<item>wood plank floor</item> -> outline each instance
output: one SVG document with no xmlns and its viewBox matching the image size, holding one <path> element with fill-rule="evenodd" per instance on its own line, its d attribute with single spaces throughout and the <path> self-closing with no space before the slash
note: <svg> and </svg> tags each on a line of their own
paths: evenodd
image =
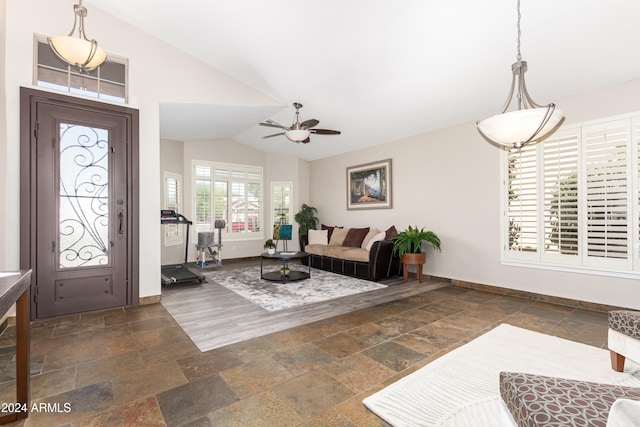
<svg viewBox="0 0 640 427">
<path fill-rule="evenodd" d="M 252 303 L 233 292 L 214 282 L 170 285 L 162 289 L 162 303 L 201 351 L 205 351 L 297 326 L 362 309 L 442 287 L 447 286 L 447 282 L 434 280 L 419 282 L 413 277 L 407 283 L 393 279 L 386 288 L 321 302 L 273 312 L 268 311 Z M 239 268 L 256 265 L 259 261 L 234 262 L 220 268 Z"/>
</svg>

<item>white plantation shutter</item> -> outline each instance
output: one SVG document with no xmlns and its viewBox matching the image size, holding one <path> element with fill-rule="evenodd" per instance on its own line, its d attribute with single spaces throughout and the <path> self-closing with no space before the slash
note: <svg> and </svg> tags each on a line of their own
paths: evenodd
<svg viewBox="0 0 640 427">
<path fill-rule="evenodd" d="M 543 157 L 544 219 L 544 250 L 545 254 L 569 255 L 575 258 L 578 254 L 579 237 L 578 232 L 579 206 L 578 183 L 578 146 L 579 138 L 574 132 L 565 135 L 559 134 L 545 141 L 542 147 Z M 562 261 L 555 258 L 556 263 Z"/>
<path fill-rule="evenodd" d="M 182 177 L 181 175 L 168 172 L 165 172 L 165 201 L 164 208 L 178 212 L 182 212 Z M 183 235 L 183 227 L 176 224 L 167 224 L 163 227 L 164 231 L 164 242 L 165 246 L 169 246 L 173 245 L 182 244 L 184 238 Z"/>
<path fill-rule="evenodd" d="M 505 211 L 503 227 L 505 245 L 503 252 L 503 260 L 547 266 L 577 267 L 584 271 L 640 274 L 640 114 L 636 113 L 611 119 L 605 119 L 560 130 L 542 142 L 527 146 L 519 152 L 514 150 L 505 154 Z"/>
<path fill-rule="evenodd" d="M 212 166 L 208 165 L 198 164 L 194 168 L 194 186 L 195 194 L 194 201 L 195 213 L 193 221 L 195 233 L 202 232 L 209 232 L 213 231 L 212 216 L 213 209 L 212 202 Z"/>
<path fill-rule="evenodd" d="M 628 185 L 627 149 L 630 140 L 630 129 L 628 121 L 618 121 L 608 124 L 604 127 L 599 125 L 587 127 L 584 133 L 586 172 L 585 170 L 586 188 L 586 234 L 587 254 L 588 258 L 613 258 L 628 259 L 628 222 L 629 216 L 627 199 Z"/>
<path fill-rule="evenodd" d="M 254 237 L 262 234 L 262 168 L 249 166 L 196 161 L 194 165 L 194 179 L 196 191 L 196 230 L 201 231 L 214 231 L 214 220 L 225 220 L 226 228 L 222 231 L 233 237 Z"/>
<path fill-rule="evenodd" d="M 522 150 L 509 152 L 508 157 L 509 185 L 507 206 L 508 230 L 507 250 L 514 253 L 519 252 L 536 252 L 538 247 L 537 236 L 538 219 L 537 204 L 537 184 L 536 149 L 534 145 L 525 146 Z"/>
</svg>

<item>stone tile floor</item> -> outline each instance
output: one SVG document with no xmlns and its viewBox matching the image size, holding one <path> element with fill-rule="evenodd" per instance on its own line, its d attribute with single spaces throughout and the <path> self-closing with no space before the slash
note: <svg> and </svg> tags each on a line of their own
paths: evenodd
<svg viewBox="0 0 640 427">
<path fill-rule="evenodd" d="M 31 398 L 36 403 L 57 404 L 62 410 L 55 412 L 32 412 L 28 419 L 10 424 L 17 426 L 387 426 L 361 404 L 364 398 L 501 323 L 506 323 L 601 347 L 606 347 L 607 314 L 449 286 L 440 289 L 201 353 L 160 304 L 116 309 L 33 323 L 31 348 L 32 364 L 41 369 L 31 378 Z M 0 348 L 12 345 L 13 327 L 0 336 Z"/>
</svg>

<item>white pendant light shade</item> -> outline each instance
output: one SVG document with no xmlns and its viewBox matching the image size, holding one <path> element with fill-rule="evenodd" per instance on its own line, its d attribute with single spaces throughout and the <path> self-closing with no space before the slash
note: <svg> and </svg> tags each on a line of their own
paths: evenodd
<svg viewBox="0 0 640 427">
<path fill-rule="evenodd" d="M 307 139 L 310 135 L 310 131 L 305 129 L 293 129 L 285 132 L 285 136 L 290 140 L 296 142 L 301 142 Z"/>
<path fill-rule="evenodd" d="M 528 93 L 525 82 L 525 73 L 527 69 L 527 62 L 522 59 L 520 48 L 520 0 L 517 0 L 517 7 L 518 18 L 517 23 L 518 36 L 517 41 L 517 61 L 512 64 L 512 80 L 510 89 L 507 99 L 501 112 L 495 115 L 476 123 L 478 131 L 488 140 L 505 149 L 520 149 L 527 144 L 540 141 L 557 128 L 564 119 L 563 112 L 552 103 L 545 105 L 537 104 Z M 509 110 L 513 103 L 516 109 Z"/>
<path fill-rule="evenodd" d="M 87 10 L 82 4 L 82 0 L 79 0 L 79 4 L 74 5 L 74 24 L 69 34 L 65 36 L 56 36 L 48 38 L 49 45 L 58 57 L 69 64 L 77 67 L 82 71 L 90 71 L 100 66 L 106 60 L 107 54 L 98 44 L 96 40 L 89 40 L 85 34 L 84 19 L 87 15 Z"/>
<path fill-rule="evenodd" d="M 554 103 L 546 107 L 522 109 L 494 115 L 477 123 L 478 130 L 488 139 L 502 145 L 518 148 L 530 142 L 542 139 L 559 125 L 563 118 L 563 111 L 555 107 Z"/>
<path fill-rule="evenodd" d="M 68 36 L 55 36 L 49 38 L 49 43 L 54 52 L 64 61 L 72 65 L 89 70 L 93 70 L 102 64 L 106 59 L 107 55 L 105 51 L 99 46 L 95 40 L 91 41 L 76 37 Z"/>
</svg>

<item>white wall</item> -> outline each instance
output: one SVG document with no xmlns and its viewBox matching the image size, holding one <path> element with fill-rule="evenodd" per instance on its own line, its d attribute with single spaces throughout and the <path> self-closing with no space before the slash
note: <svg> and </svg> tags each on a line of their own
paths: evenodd
<svg viewBox="0 0 640 427">
<path fill-rule="evenodd" d="M 140 261 L 140 297 L 160 295 L 160 225 L 158 219 L 161 190 L 158 178 L 160 174 L 159 137 L 159 105 L 163 102 L 190 103 L 243 106 L 274 105 L 273 100 L 193 58 L 125 24 L 95 7 L 88 7 L 87 30 L 89 36 L 98 40 L 108 53 L 129 58 L 129 106 L 140 110 L 140 235 L 141 246 Z M 19 86 L 32 87 L 33 61 L 33 33 L 48 35 L 67 34 L 73 22 L 73 2 L 42 0 L 3 0 L 2 4 L 6 4 L 6 14 L 2 20 L 6 33 L 4 64 L 5 79 L 0 94 L 7 92 L 2 98 L 0 125 L 6 120 L 6 128 L 0 128 L 0 169 L 6 177 L 2 184 L 5 192 L 3 199 L 4 206 L 19 207 L 19 169 Z M 0 269 L 16 269 L 19 265 L 19 216 L 14 214 L 6 216 L 6 221 L 0 221 L 0 263 Z"/>
<path fill-rule="evenodd" d="M 184 143 L 180 141 L 162 139 L 160 143 L 160 173 L 161 207 L 165 207 L 165 201 L 166 197 L 164 176 L 165 172 L 169 172 L 182 175 L 182 185 L 186 179 L 183 173 L 183 163 Z M 163 265 L 183 263 L 185 251 L 184 241 L 180 244 L 166 246 L 164 243 L 164 226 L 160 230 L 161 252 L 161 264 Z"/>
<path fill-rule="evenodd" d="M 442 239 L 442 253 L 430 250 L 423 270 L 425 274 L 579 300 L 640 309 L 640 280 L 508 266 L 500 263 L 500 216 L 501 212 L 500 189 L 500 150 L 485 142 L 476 131 L 474 122 L 460 125 L 392 142 L 368 149 L 311 162 L 311 203 L 318 208 L 321 221 L 326 224 L 356 227 L 373 226 L 384 229 L 393 224 L 401 231 L 408 225 L 416 225 L 435 231 Z M 393 159 L 393 208 L 382 210 L 346 211 L 346 167 L 387 158 Z M 565 112 L 566 124 L 575 123 L 630 112 L 640 111 L 640 79 L 624 84 L 565 99 L 554 100 Z"/>
</svg>

